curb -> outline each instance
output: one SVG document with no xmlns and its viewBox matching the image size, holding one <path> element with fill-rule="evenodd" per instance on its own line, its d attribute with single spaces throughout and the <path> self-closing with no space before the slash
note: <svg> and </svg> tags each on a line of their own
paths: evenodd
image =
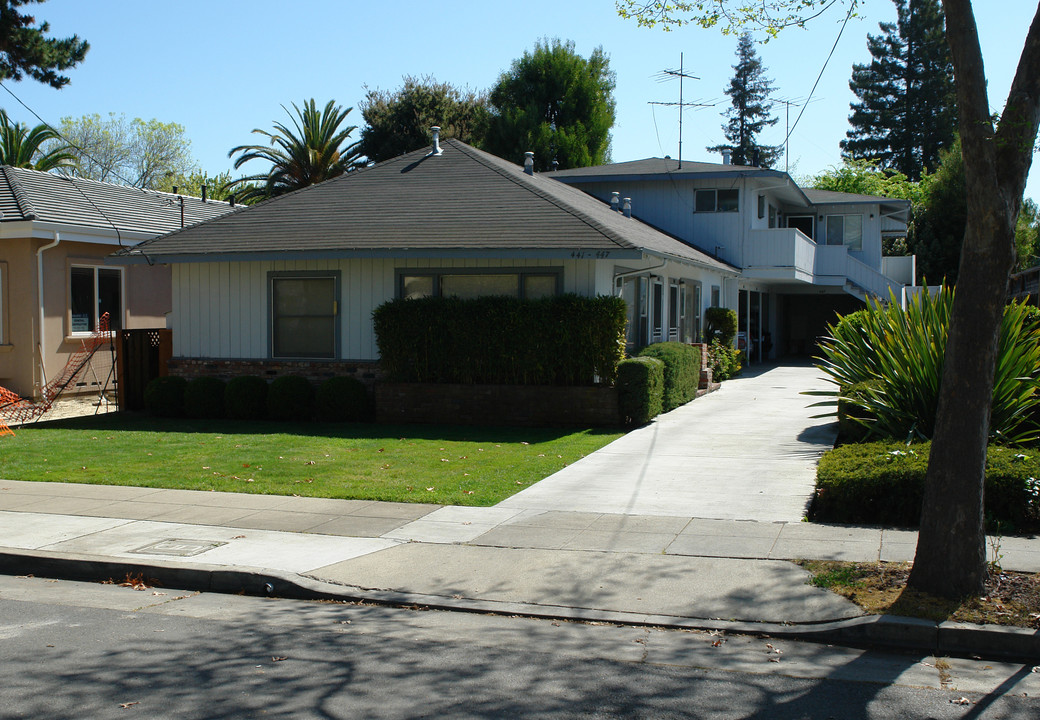
<svg viewBox="0 0 1040 720">
<path fill-rule="evenodd" d="M 926 620 L 887 615 L 862 617 L 815 623 L 783 624 L 646 614 L 575 607 L 470 599 L 364 588 L 333 583 L 313 577 L 247 567 L 151 561 L 141 562 L 88 555 L 45 551 L 0 549 L 0 573 L 85 581 L 99 581 L 141 575 L 148 582 L 165 587 L 228 594 L 243 594 L 305 600 L 334 600 L 444 611 L 502 615 L 580 622 L 600 622 L 620 625 L 658 627 L 668 629 L 714 631 L 874 649 L 924 653 L 937 657 L 952 656 L 1033 664 L 1040 661 L 1040 632 L 1024 628 Z"/>
</svg>

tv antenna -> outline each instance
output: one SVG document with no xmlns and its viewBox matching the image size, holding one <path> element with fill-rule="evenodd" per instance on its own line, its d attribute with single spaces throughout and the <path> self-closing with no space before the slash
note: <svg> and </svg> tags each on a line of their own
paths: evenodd
<svg viewBox="0 0 1040 720">
<path fill-rule="evenodd" d="M 665 69 L 657 74 L 659 82 L 669 81 L 678 77 L 679 82 L 679 102 L 648 102 L 652 105 L 671 106 L 679 108 L 678 169 L 682 168 L 682 111 L 684 107 L 713 107 L 716 102 L 705 103 L 700 101 L 690 102 L 683 102 L 683 83 L 684 79 L 699 80 L 700 78 L 684 72 L 683 53 L 680 53 L 680 65 L 678 69 Z"/>
<path fill-rule="evenodd" d="M 786 108 L 786 122 L 784 146 L 785 166 L 785 172 L 789 171 L 789 161 L 790 121 L 790 107 L 793 105 L 797 107 L 802 107 L 817 101 L 819 99 L 812 99 L 808 100 L 800 98 L 787 98 L 789 99 L 780 98 L 772 99 L 772 102 L 784 104 Z"/>
</svg>

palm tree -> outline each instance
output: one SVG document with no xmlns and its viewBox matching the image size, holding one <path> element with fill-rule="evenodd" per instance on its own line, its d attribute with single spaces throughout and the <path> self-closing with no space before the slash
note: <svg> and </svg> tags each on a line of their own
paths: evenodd
<svg viewBox="0 0 1040 720">
<path fill-rule="evenodd" d="M 322 111 L 318 111 L 314 98 L 303 104 L 302 110 L 294 104 L 295 117 L 283 106 L 292 119 L 292 127 L 278 122 L 274 122 L 274 133 L 255 128 L 252 132 L 269 138 L 268 145 L 244 145 L 233 148 L 229 153 L 229 157 L 241 152 L 233 164 L 235 169 L 254 159 L 266 160 L 272 164 L 268 172 L 242 177 L 229 184 L 227 188 L 244 187 L 241 201 L 246 202 L 276 196 L 333 178 L 364 166 L 360 158 L 357 141 L 344 146 L 356 126 L 340 128 L 352 108 L 343 109 L 330 100 Z"/>
<path fill-rule="evenodd" d="M 41 124 L 31 128 L 21 123 L 12 123 L 5 110 L 0 109 L 0 164 L 43 171 L 76 166 L 76 156 L 70 152 L 71 148 L 63 139 L 59 133 L 47 125 Z M 51 143 L 47 149 L 42 146 L 47 143 Z"/>
</svg>

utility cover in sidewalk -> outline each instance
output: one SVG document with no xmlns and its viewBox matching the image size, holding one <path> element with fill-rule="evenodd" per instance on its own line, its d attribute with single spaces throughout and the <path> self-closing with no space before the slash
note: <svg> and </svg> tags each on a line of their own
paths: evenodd
<svg viewBox="0 0 1040 720">
<path fill-rule="evenodd" d="M 132 551 L 132 553 L 166 555 L 184 557 L 194 556 L 226 544 L 225 542 L 181 539 L 166 539 Z"/>
</svg>

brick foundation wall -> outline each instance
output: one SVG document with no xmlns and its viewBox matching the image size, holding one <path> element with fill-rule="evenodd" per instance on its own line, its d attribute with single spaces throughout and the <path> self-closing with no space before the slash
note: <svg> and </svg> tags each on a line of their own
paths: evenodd
<svg viewBox="0 0 1040 720">
<path fill-rule="evenodd" d="M 555 426 L 612 426 L 621 425 L 616 388 L 496 385 L 470 385 L 403 383 L 377 383 L 375 389 L 377 422 L 482 425 Z"/>
<path fill-rule="evenodd" d="M 377 361 L 305 361 L 193 358 L 178 358 L 174 357 L 167 364 L 169 375 L 183 377 L 189 380 L 198 377 L 213 377 L 226 381 L 235 377 L 249 375 L 261 377 L 269 381 L 285 375 L 297 375 L 307 378 L 316 386 L 332 376 L 352 376 L 371 387 L 382 377 Z"/>
</svg>

